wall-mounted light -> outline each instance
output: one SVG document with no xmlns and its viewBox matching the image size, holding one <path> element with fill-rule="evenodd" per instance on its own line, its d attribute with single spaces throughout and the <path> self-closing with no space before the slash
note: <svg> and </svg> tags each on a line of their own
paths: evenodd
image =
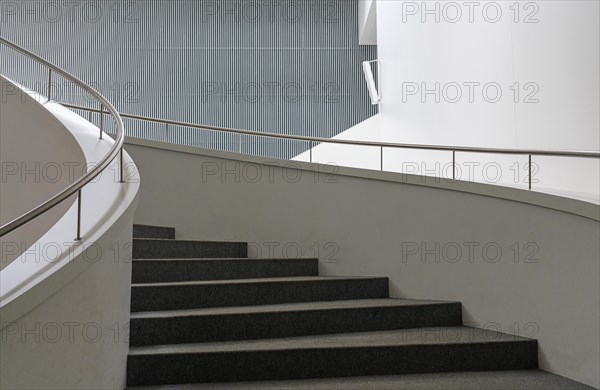
<svg viewBox="0 0 600 390">
<path fill-rule="evenodd" d="M 380 103 L 382 99 L 381 91 L 376 88 L 381 88 L 380 78 L 381 76 L 381 60 L 373 60 L 371 61 L 364 61 L 362 64 L 364 73 L 372 104 L 375 105 Z M 377 82 L 376 84 L 371 65 L 372 62 L 377 64 Z"/>
</svg>

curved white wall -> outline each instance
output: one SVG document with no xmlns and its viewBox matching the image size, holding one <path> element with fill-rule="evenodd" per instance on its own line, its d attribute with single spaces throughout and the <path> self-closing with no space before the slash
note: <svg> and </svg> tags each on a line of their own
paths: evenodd
<svg viewBox="0 0 600 390">
<path fill-rule="evenodd" d="M 89 249 L 73 257 L 67 268 L 53 276 L 33 290 L 30 297 L 23 296 L 19 304 L 28 307 L 37 296 L 44 301 L 23 315 L 7 312 L 0 315 L 3 328 L 0 332 L 0 376 L 3 388 L 24 390 L 35 389 L 123 389 L 126 384 L 126 362 L 128 351 L 131 268 L 132 207 L 120 217 L 101 238 L 85 245 Z"/>
<path fill-rule="evenodd" d="M 462 301 L 465 323 L 539 339 L 540 364 L 543 369 L 599 387 L 600 311 L 598 304 L 600 263 L 600 207 L 588 203 L 544 194 L 471 183 L 437 183 L 432 178 L 423 181 L 420 177 L 261 158 L 132 139 L 128 147 L 143 177 L 141 198 L 135 217 L 137 223 L 175 226 L 180 239 L 233 240 L 248 241 L 251 257 L 320 257 L 320 271 L 327 275 L 373 275 L 390 277 L 392 296 Z M 456 247 L 463 253 L 456 258 Z"/>
<path fill-rule="evenodd" d="M 11 81 L 0 75 L 0 164 L 1 169 L 0 186 L 0 225 L 3 225 L 31 210 L 59 192 L 81 176 L 86 170 L 86 162 L 81 148 L 73 136 L 59 120 L 44 108 L 43 104 Z M 0 264 L 0 271 L 28 248 L 62 217 L 76 199 L 72 198 L 34 221 L 0 239 L 2 257 Z M 73 167 L 70 172 L 67 167 Z"/>
<path fill-rule="evenodd" d="M 119 183 L 119 165 L 117 160 L 82 190 L 81 223 L 82 241 L 76 241 L 77 204 L 71 205 L 59 219 L 20 256 L 0 271 L 0 380 L 3 387 L 14 389 L 99 388 L 116 389 L 125 387 L 130 296 L 132 235 L 132 217 L 137 201 L 139 178 L 136 167 L 128 154 L 124 152 L 125 183 Z M 83 152 L 85 164 L 98 164 L 115 143 L 107 135 L 100 141 L 98 128 L 69 110 L 54 102 L 47 102 L 43 108 L 69 131 L 77 146 Z M 15 231 L 12 240 L 21 241 L 20 229 Z M 30 93 L 36 100 L 45 101 L 40 95 Z M 44 123 L 36 123 L 38 129 Z"/>
</svg>

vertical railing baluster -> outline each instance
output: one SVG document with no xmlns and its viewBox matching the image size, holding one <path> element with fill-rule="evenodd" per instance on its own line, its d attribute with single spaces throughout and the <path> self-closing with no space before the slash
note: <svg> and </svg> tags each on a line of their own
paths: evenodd
<svg viewBox="0 0 600 390">
<path fill-rule="evenodd" d="M 82 191 L 81 188 L 78 192 L 77 209 L 77 234 L 75 240 L 76 241 L 80 241 L 81 239 L 81 209 L 82 195 Z"/>
<path fill-rule="evenodd" d="M 453 174 L 453 180 L 457 179 L 456 178 L 456 151 L 453 151 L 453 160 L 452 164 Z"/>
<path fill-rule="evenodd" d="M 124 183 L 124 168 L 123 151 L 123 147 L 121 147 L 119 152 L 120 156 L 120 183 Z"/>
<path fill-rule="evenodd" d="M 312 151 L 313 146 L 311 145 L 313 145 L 313 141 L 310 141 L 309 145 L 310 157 L 310 163 L 314 162 L 313 161 L 313 149 Z"/>
<path fill-rule="evenodd" d="M 533 189 L 532 188 L 532 156 L 530 153 L 529 158 L 528 170 L 529 172 L 529 190 Z"/>
<path fill-rule="evenodd" d="M 100 128 L 100 134 L 99 138 L 102 139 L 103 139 L 103 125 L 104 121 L 103 110 L 104 106 L 102 103 L 100 106 L 100 125 L 99 130 Z"/>
<path fill-rule="evenodd" d="M 383 171 L 383 146 L 381 146 L 380 149 L 380 171 Z"/>
<path fill-rule="evenodd" d="M 52 70 L 50 67 L 48 70 L 48 83 L 47 94 L 48 100 L 46 101 L 50 101 L 51 99 L 51 90 Z"/>
</svg>

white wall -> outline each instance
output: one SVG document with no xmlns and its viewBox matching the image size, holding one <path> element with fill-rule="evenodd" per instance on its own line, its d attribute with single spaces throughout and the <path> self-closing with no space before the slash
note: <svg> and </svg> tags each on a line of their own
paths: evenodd
<svg viewBox="0 0 600 390">
<path fill-rule="evenodd" d="M 0 333 L 0 378 L 3 388 L 24 390 L 35 389 L 123 389 L 126 384 L 126 360 L 128 354 L 131 270 L 131 249 L 133 208 L 128 213 L 124 214 L 103 238 L 88 244 L 87 251 L 71 259 L 64 273 L 78 273 L 82 268 L 86 269 L 63 288 L 26 314 L 15 320 L 9 320 L 8 316 L 0 315 L 3 329 Z"/>
<path fill-rule="evenodd" d="M 359 45 L 377 45 L 377 16 L 376 7 L 377 3 L 376 0 L 358 0 L 358 17 L 359 19 L 358 23 Z"/>
<path fill-rule="evenodd" d="M 4 225 L 41 204 L 79 178 L 87 168 L 82 150 L 68 129 L 37 100 L 4 77 L 0 77 L 0 225 Z M 1 254 L 0 271 L 28 248 L 59 220 L 74 202 L 74 197 L 58 206 L 35 221 L 4 237 L 0 241 Z M 19 245 L 13 245 L 18 236 Z M 69 165 L 73 169 L 69 173 Z"/>
<path fill-rule="evenodd" d="M 116 389 L 125 387 L 128 346 L 127 337 L 130 301 L 132 221 L 139 187 L 139 177 L 135 165 L 125 151 L 123 158 L 126 169 L 123 183 L 119 182 L 118 165 L 114 163 L 81 190 L 81 241 L 75 241 L 77 229 L 77 204 L 67 205 L 67 210 L 30 246 L 21 228 L 3 240 L 3 259 L 6 249 L 15 245 L 27 249 L 0 271 L 0 382 L 3 388 L 20 389 L 52 389 L 97 388 Z M 58 123 L 70 133 L 71 139 L 75 141 L 71 146 L 83 153 L 85 164 L 98 164 L 115 143 L 108 135 L 100 141 L 98 128 L 73 112 L 30 91 L 30 95 L 36 100 L 44 102 L 43 109 L 46 113 L 41 120 L 32 122 L 33 130 L 43 131 L 45 123 Z M 30 137 L 19 144 L 23 148 L 43 149 L 54 144 L 39 145 L 45 138 Z M 15 139 L 28 135 L 15 126 L 2 129 Z M 46 154 L 31 156 L 28 162 L 37 162 L 36 157 L 45 158 L 54 150 L 50 147 Z M 30 111 L 18 111 L 24 121 Z M 71 168 L 66 165 L 61 173 L 66 176 Z M 26 151 L 16 150 L 17 156 Z M 32 113 L 32 119 L 41 119 Z"/>
<path fill-rule="evenodd" d="M 377 1 L 377 34 L 378 56 L 382 63 L 382 101 L 380 118 L 370 124 L 362 123 L 338 138 L 373 140 L 374 129 L 379 139 L 390 142 L 489 147 L 600 151 L 600 83 L 598 70 L 600 66 L 600 1 L 556 1 L 532 2 L 472 2 L 472 9 L 464 2 L 438 1 Z M 591 159 L 534 158 L 534 190 L 562 194 L 596 202 L 600 201 L 600 160 Z M 458 178 L 522 188 L 527 186 L 527 159 L 517 156 L 479 155 L 459 153 L 457 157 L 462 173 Z M 444 177 L 443 166 L 451 162 L 451 153 L 398 150 L 385 150 L 385 169 Z M 337 161 L 354 166 L 362 166 L 355 147 L 320 145 L 313 154 L 321 156 L 317 161 Z M 438 93 L 423 93 L 424 89 L 435 90 L 438 84 Z M 457 85 L 462 97 L 456 100 Z M 497 89 L 502 97 L 495 102 Z M 298 157 L 305 161 L 307 152 Z M 471 99 L 469 84 L 474 89 Z M 486 84 L 488 93 L 482 94 Z M 518 97 L 511 87 L 519 91 Z"/>
<path fill-rule="evenodd" d="M 178 239 L 248 240 L 251 257 L 320 257 L 320 272 L 326 275 L 376 275 L 390 277 L 392 296 L 462 301 L 465 323 L 537 338 L 540 346 L 541 368 L 599 387 L 600 312 L 599 307 L 600 208 L 585 202 L 493 186 L 468 183 L 448 183 L 412 176 L 260 158 L 132 139 L 127 147 L 139 167 L 142 178 L 140 203 L 135 215 L 135 222 L 176 227 Z M 454 261 L 452 249 L 457 244 L 463 255 Z M 570 213 L 582 206 L 589 218 Z M 424 249 L 433 249 L 434 253 L 421 258 Z M 502 255 L 495 261 L 495 248 L 500 248 Z M 469 245 L 475 248 L 473 258 L 469 254 Z M 479 191 L 492 196 L 484 196 L 468 191 Z M 570 210 L 565 212 L 547 207 Z"/>
<path fill-rule="evenodd" d="M 540 85 L 539 104 L 515 104 L 517 145 L 526 147 L 535 146 L 564 149 L 600 150 L 600 91 L 600 63 L 600 1 L 545 1 L 540 3 L 539 24 L 513 24 L 512 48 L 514 60 L 514 80 L 534 80 Z"/>
<path fill-rule="evenodd" d="M 396 1 L 379 1 L 378 6 L 378 54 L 386 66 L 381 76 L 386 95 L 381 108 L 384 115 L 389 117 L 394 128 L 389 128 L 387 135 L 390 140 L 413 142 L 486 146 L 573 149 L 598 149 L 600 143 L 598 108 L 600 104 L 598 76 L 600 42 L 599 1 L 544 1 L 532 3 L 518 3 L 519 15 L 516 23 L 514 2 L 481 2 L 473 11 L 473 23 L 469 19 L 469 9 L 460 2 L 436 1 L 424 2 Z M 422 93 L 422 83 L 433 89 L 437 81 L 441 85 L 440 103 L 436 103 L 433 95 L 408 95 L 410 83 L 417 83 Z M 482 86 L 488 83 L 498 83 L 503 95 L 497 103 L 488 103 L 482 94 Z M 526 95 L 534 90 L 535 86 L 524 88 L 527 82 L 536 83 L 540 90 L 535 96 L 539 103 L 524 103 Z M 454 89 L 448 83 L 460 84 L 464 96 L 456 103 L 447 102 L 454 98 Z M 474 102 L 469 102 L 466 82 L 480 83 L 481 87 L 475 87 Z M 447 22 L 456 16 L 449 4 L 458 4 L 463 16 L 455 23 Z M 521 93 L 517 104 L 513 92 L 508 88 L 519 81 Z M 434 10 L 437 4 L 439 11 L 439 24 L 435 20 L 436 15 L 425 14 L 424 9 Z M 503 13 L 493 24 L 496 6 Z M 486 97 L 491 100 L 495 95 L 492 86 Z M 535 18 L 538 23 L 524 23 Z M 445 95 L 443 86 L 449 86 Z"/>
</svg>

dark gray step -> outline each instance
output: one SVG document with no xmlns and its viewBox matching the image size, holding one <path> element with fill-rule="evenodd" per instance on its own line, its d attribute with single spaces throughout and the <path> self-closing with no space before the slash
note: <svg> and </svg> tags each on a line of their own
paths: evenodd
<svg viewBox="0 0 600 390">
<path fill-rule="evenodd" d="M 133 238 L 150 238 L 171 239 L 175 239 L 175 228 L 171 227 L 153 226 L 149 225 L 145 225 L 133 224 Z"/>
<path fill-rule="evenodd" d="M 247 257 L 247 243 L 243 242 L 227 242 L 205 241 L 175 240 L 167 239 L 133 239 L 133 253 L 132 255 L 134 259 L 179 258 L 242 258 Z"/>
<path fill-rule="evenodd" d="M 339 334 L 324 336 L 308 336 L 296 338 L 212 343 L 167 345 L 130 348 L 127 367 L 127 385 L 147 385 L 237 381 L 276 380 L 375 375 L 470 371 L 518 370 L 538 368 L 537 341 L 491 331 L 459 326 L 461 327 L 427 328 L 361 333 Z"/>
<path fill-rule="evenodd" d="M 388 298 L 389 294 L 388 279 L 373 277 L 366 278 L 348 277 L 289 277 L 285 278 L 270 278 L 212 281 L 140 284 L 132 284 L 131 301 L 131 312 L 150 311 L 178 310 L 215 307 L 248 306 L 286 303 L 361 299 Z"/>
<path fill-rule="evenodd" d="M 188 310 L 182 311 L 132 313 L 130 325 L 130 346 L 188 343 L 276 338 L 323 334 L 361 332 L 423 327 L 452 326 L 462 325 L 461 303 L 457 302 L 393 299 L 375 299 L 373 300 L 358 300 L 300 303 L 277 305 Z"/>
<path fill-rule="evenodd" d="M 262 390 L 266 389 L 289 390 L 394 390 L 431 390 L 435 389 L 452 390 L 480 390 L 484 389 L 497 390 L 594 390 L 593 387 L 542 370 L 530 369 L 532 370 L 480 371 L 393 375 L 351 377 L 316 379 L 258 382 L 235 382 L 174 385 L 143 386 L 143 390 Z M 139 387 L 129 387 L 126 389 L 136 389 Z"/>
<path fill-rule="evenodd" d="M 132 279 L 133 283 L 145 283 L 191 281 L 241 279 L 271 277 L 318 276 L 318 259 L 254 259 L 240 258 L 238 259 L 141 259 L 133 261 Z"/>
</svg>

